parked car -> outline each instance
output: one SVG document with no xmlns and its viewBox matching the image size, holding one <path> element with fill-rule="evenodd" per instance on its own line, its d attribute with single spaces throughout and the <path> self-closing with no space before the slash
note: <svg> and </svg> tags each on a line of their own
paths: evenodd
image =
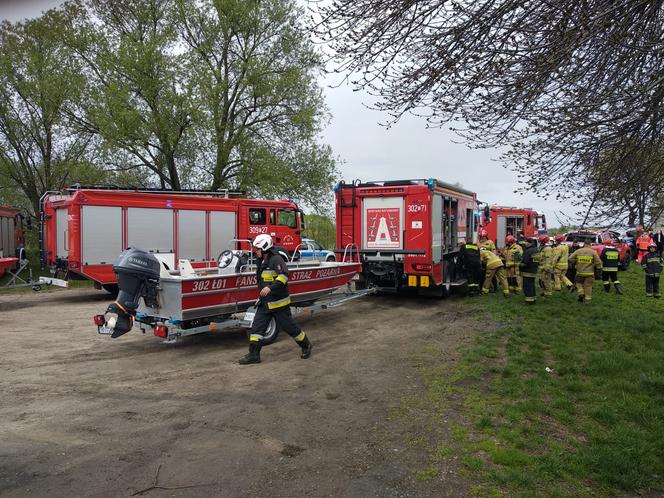
<svg viewBox="0 0 664 498">
<path fill-rule="evenodd" d="M 638 251 L 636 246 L 636 242 L 637 236 L 635 227 L 622 227 L 618 228 L 614 228 L 611 230 L 618 233 L 621 240 L 629 245 L 632 255 L 632 259 L 636 258 Z"/>
<path fill-rule="evenodd" d="M 620 253 L 620 269 L 625 270 L 628 268 L 633 258 L 630 246 L 621 239 L 618 232 L 610 230 L 599 231 L 581 230 L 580 231 L 568 232 L 565 236 L 565 244 L 572 246 L 574 241 L 580 241 L 590 245 L 600 256 L 605 246 L 607 241 L 611 240 Z"/>
<path fill-rule="evenodd" d="M 297 251 L 299 256 L 300 261 L 318 260 L 319 261 L 335 261 L 336 259 L 334 251 L 324 249 L 319 243 L 312 239 L 303 238 L 301 248 Z"/>
</svg>

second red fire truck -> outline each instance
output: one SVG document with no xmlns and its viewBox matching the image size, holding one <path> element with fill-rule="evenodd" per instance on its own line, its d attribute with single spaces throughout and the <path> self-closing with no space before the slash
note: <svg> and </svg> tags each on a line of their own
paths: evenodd
<svg viewBox="0 0 664 498">
<path fill-rule="evenodd" d="M 544 215 L 539 213 L 532 209 L 526 208 L 509 207 L 493 205 L 485 205 L 481 213 L 480 228 L 487 231 L 489 239 L 493 240 L 499 249 L 505 246 L 505 236 L 512 235 L 516 237 L 520 234 L 526 237 L 536 237 L 537 235 L 547 233 L 546 219 Z"/>
<path fill-rule="evenodd" d="M 456 278 L 455 262 L 461 240 L 468 241 L 476 240 L 478 223 L 476 217 L 476 193 L 433 179 L 394 181 L 339 183 L 336 189 L 336 199 L 337 249 L 346 251 L 351 245 L 358 251 L 363 261 L 363 269 L 358 286 L 374 285 L 384 290 L 391 289 L 398 291 L 408 289 L 414 290 L 421 294 L 443 296 L 449 293 L 451 287 L 463 283 Z"/>
</svg>

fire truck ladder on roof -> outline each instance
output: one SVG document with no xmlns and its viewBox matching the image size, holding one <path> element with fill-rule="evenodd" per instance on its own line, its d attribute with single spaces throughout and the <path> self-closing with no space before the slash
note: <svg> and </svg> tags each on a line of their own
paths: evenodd
<svg viewBox="0 0 664 498">
<path fill-rule="evenodd" d="M 171 190 L 159 188 L 135 188 L 121 187 L 113 185 L 86 185 L 76 184 L 64 189 L 66 192 L 71 193 L 81 190 L 112 191 L 121 192 L 129 192 L 144 193 L 178 195 L 197 195 L 218 196 L 224 198 L 237 198 L 246 197 L 247 191 L 236 191 L 228 189 L 222 189 L 214 191 L 195 189 L 191 189 Z"/>
</svg>

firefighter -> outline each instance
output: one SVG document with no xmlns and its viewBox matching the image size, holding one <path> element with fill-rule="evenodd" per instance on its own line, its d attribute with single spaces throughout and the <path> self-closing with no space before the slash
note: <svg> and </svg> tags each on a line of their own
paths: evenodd
<svg viewBox="0 0 664 498">
<path fill-rule="evenodd" d="M 496 245 L 492 240 L 488 238 L 488 233 L 485 229 L 481 229 L 479 233 L 480 240 L 478 244 L 480 248 L 484 248 L 496 254 Z"/>
<path fill-rule="evenodd" d="M 519 270 L 519 266 L 523 253 L 523 248 L 517 243 L 517 239 L 513 235 L 508 235 L 505 240 L 506 245 L 502 252 L 504 258 L 509 288 L 510 292 L 520 292 L 521 288 L 519 280 L 520 273 Z"/>
<path fill-rule="evenodd" d="M 568 290 L 572 291 L 575 289 L 574 284 L 567 278 L 566 273 L 568 269 L 569 247 L 563 243 L 565 240 L 565 235 L 557 235 L 554 239 L 553 255 L 554 263 L 554 291 L 561 291 L 563 284 Z"/>
<path fill-rule="evenodd" d="M 485 248 L 481 248 L 480 253 L 481 262 L 485 267 L 486 271 L 482 291 L 483 294 L 488 294 L 491 283 L 494 276 L 496 277 L 505 297 L 508 297 L 510 293 L 503 262 L 500 257 L 493 252 Z"/>
<path fill-rule="evenodd" d="M 529 238 L 525 240 L 526 246 L 523 256 L 519 265 L 523 284 L 523 290 L 526 303 L 531 305 L 535 304 L 537 292 L 536 289 L 536 282 L 538 271 L 540 255 L 537 245 L 537 240 L 533 238 Z"/>
<path fill-rule="evenodd" d="M 643 258 L 641 264 L 645 271 L 646 295 L 648 297 L 660 298 L 661 296 L 659 284 L 659 278 L 663 268 L 661 255 L 657 250 L 657 244 L 653 241 L 649 246 L 647 254 Z"/>
<path fill-rule="evenodd" d="M 618 278 L 618 272 L 620 253 L 618 249 L 614 245 L 613 241 L 610 240 L 605 242 L 605 246 L 602 251 L 600 257 L 602 264 L 602 278 L 605 292 L 610 292 L 611 288 L 611 283 L 613 283 L 617 294 L 623 294 L 621 285 Z"/>
<path fill-rule="evenodd" d="M 307 336 L 293 320 L 290 309 L 290 297 L 288 291 L 288 272 L 286 263 L 283 258 L 276 250 L 271 236 L 267 234 L 260 234 L 254 240 L 252 244 L 256 251 L 258 260 L 257 269 L 257 279 L 260 292 L 259 302 L 250 333 L 249 353 L 239 360 L 239 364 L 246 364 L 261 363 L 260 352 L 264 335 L 267 330 L 272 318 L 274 318 L 278 328 L 287 332 L 301 348 L 301 358 L 305 359 L 310 357 L 312 350 L 312 345 Z"/>
<path fill-rule="evenodd" d="M 459 259 L 463 270 L 468 280 L 468 286 L 469 294 L 474 296 L 480 294 L 480 286 L 483 274 L 479 248 L 476 244 L 466 243 L 462 240 L 460 243 Z"/>
<path fill-rule="evenodd" d="M 643 231 L 641 227 L 637 227 L 637 232 L 641 234 L 637 237 L 636 244 L 638 251 L 637 257 L 637 261 L 640 265 L 643 257 L 649 252 L 649 246 L 653 241 L 650 235 L 647 231 Z"/>
<path fill-rule="evenodd" d="M 596 251 L 589 246 L 586 246 L 584 242 L 578 242 L 579 248 L 569 257 L 569 261 L 575 270 L 575 281 L 577 289 L 579 302 L 589 304 L 592 299 L 592 290 L 595 274 L 600 271 L 602 267 L 602 263 Z"/>
<path fill-rule="evenodd" d="M 540 251 L 540 257 L 539 266 L 542 284 L 543 284 L 543 296 L 548 297 L 552 296 L 554 273 L 554 254 L 552 244 L 549 237 L 546 235 L 540 235 L 538 239 L 541 246 Z"/>
</svg>

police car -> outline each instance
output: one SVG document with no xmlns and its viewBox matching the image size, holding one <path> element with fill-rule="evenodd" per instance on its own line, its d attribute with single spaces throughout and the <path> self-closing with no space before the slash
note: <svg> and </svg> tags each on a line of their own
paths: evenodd
<svg viewBox="0 0 664 498">
<path fill-rule="evenodd" d="M 335 252 L 322 248 L 321 245 L 312 239 L 303 238 L 300 249 L 298 251 L 300 261 L 314 260 L 321 261 L 336 261 Z"/>
</svg>

